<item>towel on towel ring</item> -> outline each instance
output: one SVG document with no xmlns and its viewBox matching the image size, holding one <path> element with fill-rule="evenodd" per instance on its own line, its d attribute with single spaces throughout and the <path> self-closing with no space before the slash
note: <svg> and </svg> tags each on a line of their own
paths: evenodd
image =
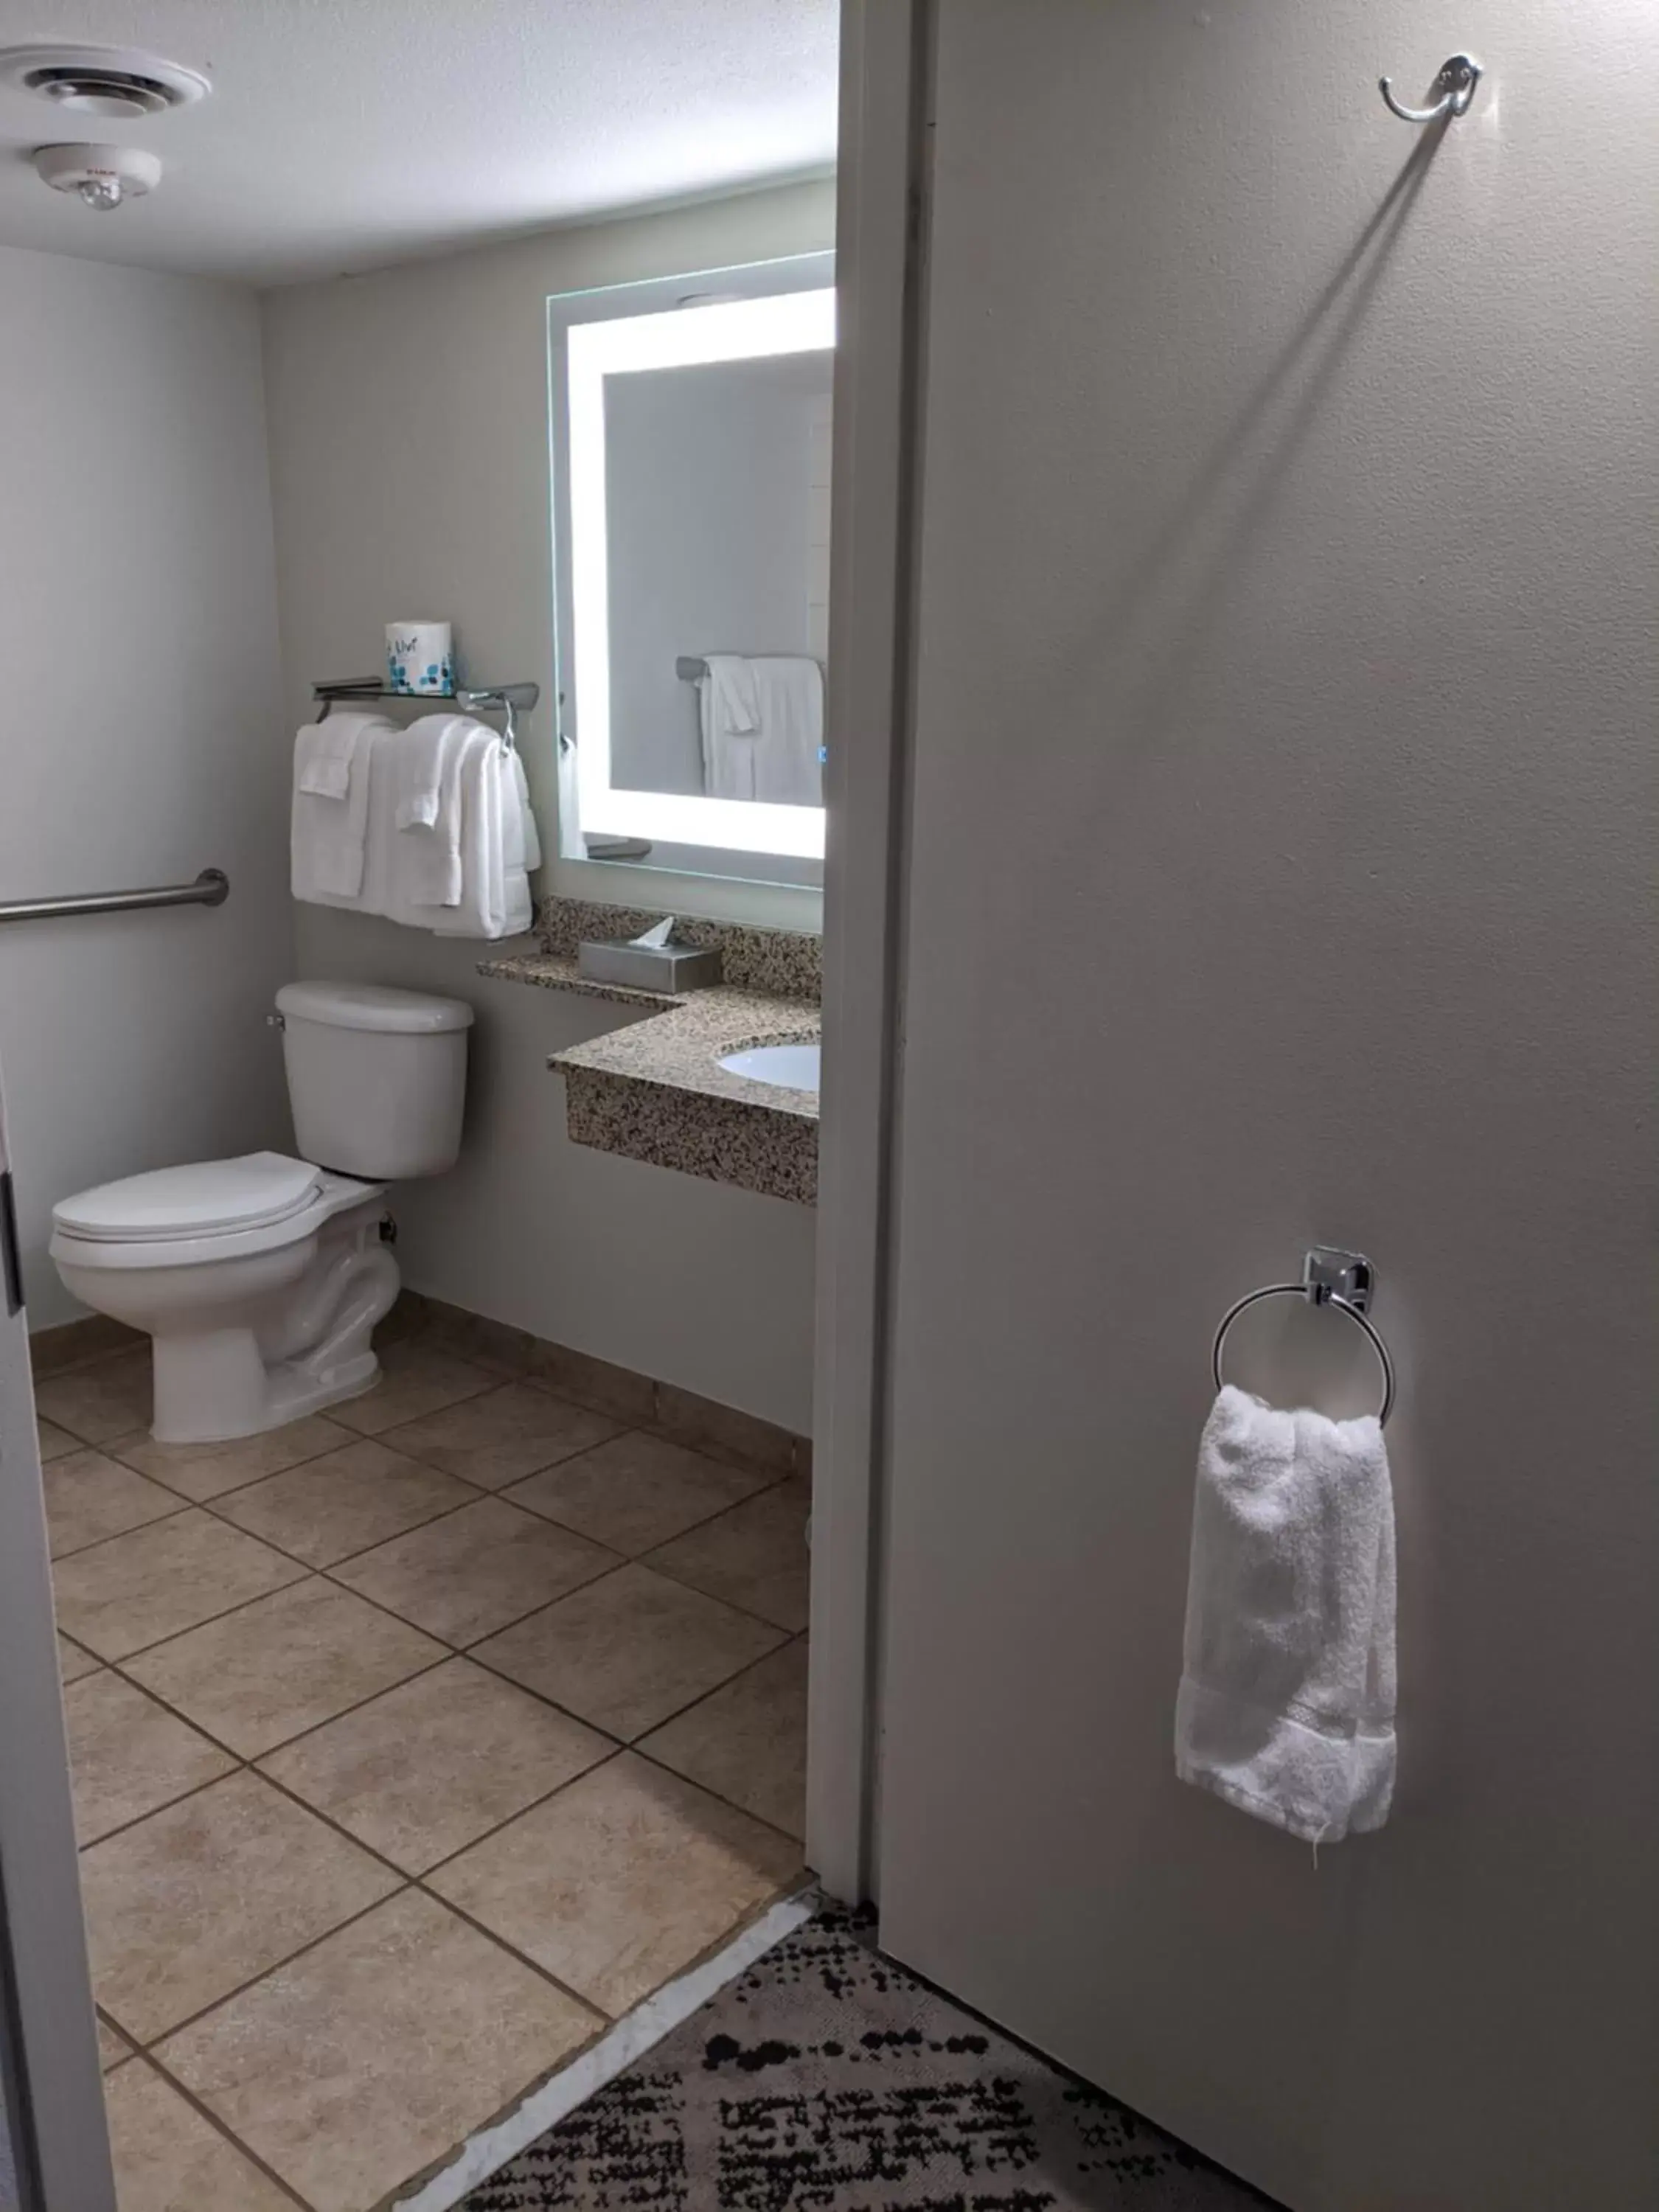
<svg viewBox="0 0 1659 2212">
<path fill-rule="evenodd" d="M 1382 1826 L 1389 1809 L 1395 1766 L 1395 1550 L 1392 1494 L 1383 1433 L 1375 1415 L 1339 1422 L 1307 1409 L 1280 1411 L 1231 1384 L 1221 1389 L 1202 1435 L 1197 1470 L 1182 1675 L 1176 1710 L 1176 1766 L 1179 1778 L 1316 1844 Z"/>
</svg>

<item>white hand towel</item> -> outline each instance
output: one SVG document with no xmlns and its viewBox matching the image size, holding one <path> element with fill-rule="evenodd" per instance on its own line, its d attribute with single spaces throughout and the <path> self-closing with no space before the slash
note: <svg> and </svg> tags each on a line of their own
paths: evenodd
<svg viewBox="0 0 1659 2212">
<path fill-rule="evenodd" d="M 509 821 L 523 848 L 514 758 L 494 731 L 486 731 L 487 744 L 477 748 L 470 741 L 463 756 L 462 782 L 463 816 L 461 848 L 463 889 L 459 902 L 451 908 L 422 909 L 421 916 L 437 934 L 492 939 L 521 933 L 531 927 L 532 915 L 527 875 L 523 865 L 508 865 Z"/>
<path fill-rule="evenodd" d="M 1222 1389 L 1202 1434 L 1197 1473 L 1182 1677 L 1176 1711 L 1176 1763 L 1178 1778 L 1315 1844 L 1382 1826 L 1389 1808 L 1395 1764 L 1395 1533 L 1391 1486 L 1382 1430 L 1375 1417 L 1338 1422 L 1308 1410 L 1279 1411 L 1231 1385 Z"/>
<path fill-rule="evenodd" d="M 527 872 L 539 869 L 543 864 L 539 836 L 521 757 L 514 750 L 512 758 L 518 804 L 520 849 L 515 863 Z"/>
<path fill-rule="evenodd" d="M 374 718 L 342 712 L 317 723 L 303 726 L 296 737 L 295 789 L 311 795 L 341 800 L 348 799 L 351 764 L 365 722 Z"/>
<path fill-rule="evenodd" d="M 706 683 L 713 698 L 721 729 L 727 734 L 756 734 L 760 727 L 760 716 L 754 688 L 751 664 L 745 655 L 713 654 L 706 657 Z"/>
<path fill-rule="evenodd" d="M 712 654 L 705 658 L 706 674 L 698 680 L 699 719 L 706 793 L 715 798 L 752 799 L 755 767 L 752 740 L 760 734 L 761 726 L 750 662 L 741 655 Z"/>
<path fill-rule="evenodd" d="M 385 717 L 337 712 L 324 725 L 304 725 L 295 738 L 290 836 L 291 889 L 295 898 L 354 901 L 362 890 L 372 762 L 377 742 L 394 727 Z M 344 797 L 322 796 L 306 786 L 319 757 L 317 741 L 331 731 L 330 757 L 347 761 L 348 776 Z"/>
<path fill-rule="evenodd" d="M 392 751 L 395 766 L 393 812 L 394 826 L 399 830 L 437 827 L 446 798 L 453 801 L 454 791 L 453 761 L 466 732 L 479 726 L 465 715 L 443 714 L 420 717 L 402 732 Z"/>
</svg>

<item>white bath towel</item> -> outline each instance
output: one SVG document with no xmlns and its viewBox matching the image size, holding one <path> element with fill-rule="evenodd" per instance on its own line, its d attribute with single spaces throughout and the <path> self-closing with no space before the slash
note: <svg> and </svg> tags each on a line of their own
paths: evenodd
<svg viewBox="0 0 1659 2212">
<path fill-rule="evenodd" d="M 520 774 L 496 732 L 481 723 L 472 725 L 460 749 L 459 891 L 453 906 L 422 902 L 410 894 L 422 885 L 415 857 L 433 831 L 395 829 L 396 749 L 404 733 L 389 722 L 367 732 L 354 763 L 353 793 L 362 773 L 365 787 L 363 833 L 359 851 L 359 881 L 349 892 L 319 882 L 302 859 L 296 838 L 294 895 L 308 902 L 378 915 L 403 925 L 453 936 L 493 939 L 528 931 L 534 917 L 526 864 L 507 865 L 512 838 L 521 854 L 535 849 L 533 817 L 521 811 Z M 306 797 L 304 805 L 343 811 L 343 803 Z"/>
<path fill-rule="evenodd" d="M 1382 1431 L 1376 1417 L 1336 1422 L 1309 1410 L 1279 1411 L 1231 1385 L 1222 1389 L 1202 1434 L 1197 1473 L 1182 1674 L 1175 1722 L 1177 1776 L 1261 1819 L 1317 1844 L 1382 1826 L 1390 1804 L 1395 1763 L 1395 1529 L 1390 1480 Z"/>
<path fill-rule="evenodd" d="M 398 830 L 439 827 L 447 805 L 453 811 L 458 781 L 453 769 L 464 734 L 478 725 L 465 715 L 434 714 L 418 718 L 402 732 L 393 749 L 393 823 Z M 452 846 L 459 844 L 458 836 L 445 839 Z"/>
<path fill-rule="evenodd" d="M 394 727 L 385 717 L 337 710 L 323 723 L 303 726 L 295 737 L 290 835 L 291 887 L 295 898 L 350 902 L 361 894 L 365 870 L 365 850 L 373 759 L 377 738 Z M 320 779 L 323 764 L 336 766 L 345 763 L 347 781 L 343 796 L 324 795 L 310 787 Z"/>
<path fill-rule="evenodd" d="M 818 662 L 806 656 L 744 656 L 714 654 L 707 657 L 708 674 L 699 681 L 700 720 L 706 789 L 709 796 L 783 804 L 820 805 L 823 795 L 823 690 Z"/>
</svg>

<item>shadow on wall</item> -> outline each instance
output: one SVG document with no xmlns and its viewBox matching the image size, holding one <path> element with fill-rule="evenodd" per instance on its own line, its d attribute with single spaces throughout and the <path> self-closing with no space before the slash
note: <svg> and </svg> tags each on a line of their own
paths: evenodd
<svg viewBox="0 0 1659 2212">
<path fill-rule="evenodd" d="M 1086 655 L 1077 663 L 1066 693 L 1043 710 L 1050 725 L 1064 727 L 1103 690 L 1118 700 L 1115 736 L 1124 745 L 1164 738 L 1176 730 L 1182 686 L 1194 661 L 1194 642 L 1206 632 L 1227 583 L 1239 574 L 1249 546 L 1279 498 L 1400 243 L 1448 125 L 1443 122 L 1425 129 L 1364 227 L 1232 424 L 1200 463 L 1185 495 L 1150 538 L 1136 533 L 1125 553 L 1129 572 L 1101 606 Z M 1127 681 L 1114 680 L 1118 670 L 1132 671 Z"/>
</svg>

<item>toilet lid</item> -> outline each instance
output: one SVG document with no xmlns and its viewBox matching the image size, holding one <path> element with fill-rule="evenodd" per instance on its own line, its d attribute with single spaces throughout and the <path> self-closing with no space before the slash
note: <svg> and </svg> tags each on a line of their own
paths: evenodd
<svg viewBox="0 0 1659 2212">
<path fill-rule="evenodd" d="M 109 1182 L 61 1201 L 54 1209 L 55 1224 L 72 1236 L 111 1242 L 158 1241 L 249 1230 L 277 1223 L 307 1206 L 321 1182 L 320 1170 L 304 1162 L 268 1152 L 228 1159 L 172 1167 Z"/>
</svg>

